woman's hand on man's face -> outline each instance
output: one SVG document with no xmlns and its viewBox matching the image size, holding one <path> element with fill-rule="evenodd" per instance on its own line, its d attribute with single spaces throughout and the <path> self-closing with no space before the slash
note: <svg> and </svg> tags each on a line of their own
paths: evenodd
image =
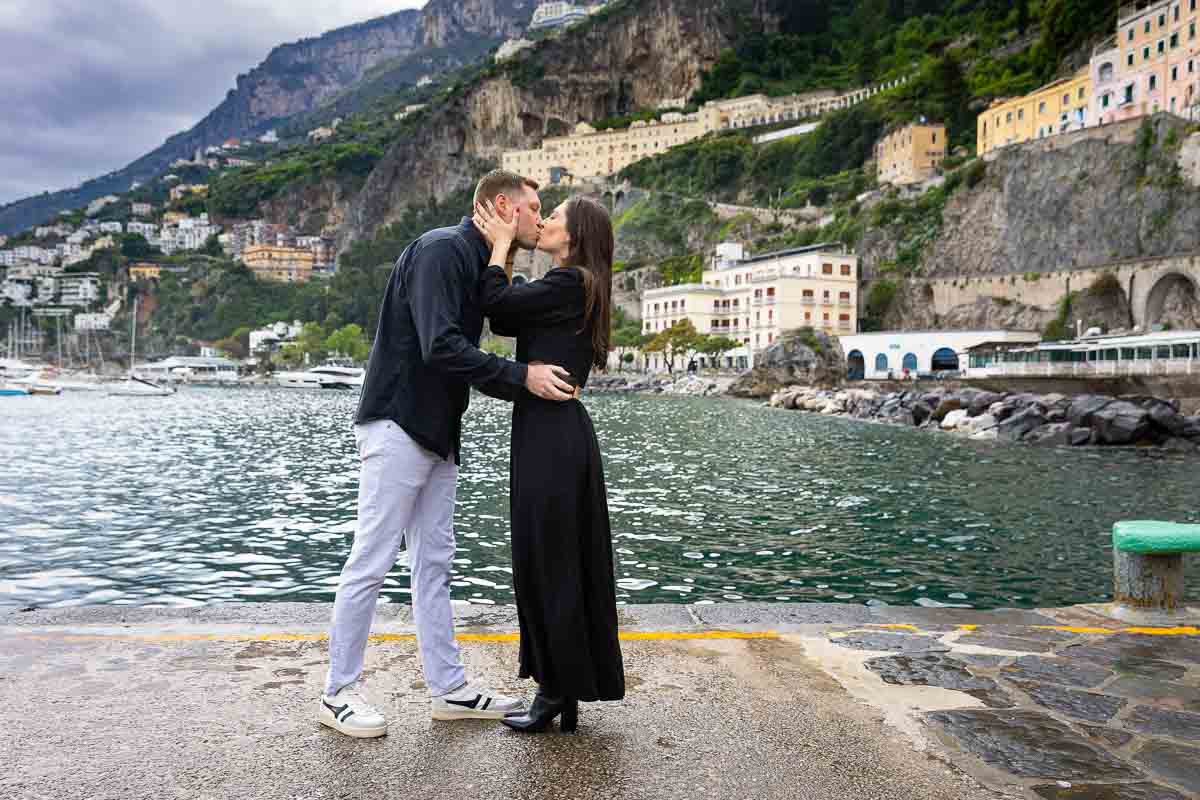
<svg viewBox="0 0 1200 800">
<path fill-rule="evenodd" d="M 490 244 L 495 248 L 499 246 L 509 247 L 516 239 L 521 217 L 522 209 L 518 206 L 514 208 L 511 221 L 506 222 L 498 213 L 490 200 L 476 205 L 473 222 Z"/>
</svg>

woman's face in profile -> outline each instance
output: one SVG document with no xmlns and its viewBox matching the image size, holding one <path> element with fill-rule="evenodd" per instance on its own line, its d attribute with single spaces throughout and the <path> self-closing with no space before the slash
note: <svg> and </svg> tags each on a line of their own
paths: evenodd
<svg viewBox="0 0 1200 800">
<path fill-rule="evenodd" d="M 537 247 L 540 250 L 554 256 L 565 257 L 570 251 L 570 238 L 567 228 L 567 221 L 566 202 L 557 206 L 548 217 L 543 218 L 541 232 Z"/>
</svg>

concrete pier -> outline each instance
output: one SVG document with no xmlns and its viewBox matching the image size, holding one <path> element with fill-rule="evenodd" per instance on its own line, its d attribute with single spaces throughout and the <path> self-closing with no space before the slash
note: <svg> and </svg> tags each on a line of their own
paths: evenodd
<svg viewBox="0 0 1200 800">
<path fill-rule="evenodd" d="M 233 604 L 178 610 L 108 607 L 0 612 L 0 750 L 5 756 L 0 792 L 2 798 L 523 798 L 806 798 L 965 799 L 1006 797 L 1174 800 L 1200 796 L 1200 618 L 1165 627 L 1140 627 L 1108 617 L 1104 608 L 979 612 L 964 610 L 810 604 L 625 606 L 620 611 L 629 692 L 624 702 L 583 706 L 578 735 L 522 736 L 491 722 L 431 722 L 407 606 L 381 606 L 367 660 L 368 693 L 390 720 L 389 735 L 379 740 L 349 740 L 316 724 L 314 714 L 326 662 L 325 626 L 331 609 L 325 604 Z M 461 606 L 455 609 L 470 675 L 514 695 L 531 688 L 516 678 L 516 611 L 507 607 Z"/>
</svg>

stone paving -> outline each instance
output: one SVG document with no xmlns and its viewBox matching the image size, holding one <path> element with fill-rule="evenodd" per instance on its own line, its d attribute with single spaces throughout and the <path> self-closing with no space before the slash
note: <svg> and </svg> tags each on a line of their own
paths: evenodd
<svg viewBox="0 0 1200 800">
<path fill-rule="evenodd" d="M 949 630 L 899 626 L 863 628 L 840 627 L 829 632 L 830 643 L 871 654 L 862 664 L 889 685 L 934 687 L 963 693 L 962 707 L 921 712 L 921 719 L 938 741 L 969 756 L 1019 786 L 1051 800 L 1174 800 L 1200 796 L 1200 636 L 1115 632 L 1096 627 L 1058 629 L 1048 626 L 988 626 L 982 630 L 969 625 Z"/>
</svg>

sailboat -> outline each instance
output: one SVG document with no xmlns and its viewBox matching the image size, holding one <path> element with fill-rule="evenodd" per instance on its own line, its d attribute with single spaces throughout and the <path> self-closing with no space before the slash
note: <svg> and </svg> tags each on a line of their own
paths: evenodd
<svg viewBox="0 0 1200 800">
<path fill-rule="evenodd" d="M 137 377 L 135 373 L 136 325 L 138 301 L 135 297 L 131 323 L 131 341 L 129 374 L 124 382 L 110 386 L 107 391 L 108 396 L 133 396 L 137 397 L 166 396 L 173 395 L 176 390 L 172 387 L 162 386 L 154 382 Z"/>
</svg>

